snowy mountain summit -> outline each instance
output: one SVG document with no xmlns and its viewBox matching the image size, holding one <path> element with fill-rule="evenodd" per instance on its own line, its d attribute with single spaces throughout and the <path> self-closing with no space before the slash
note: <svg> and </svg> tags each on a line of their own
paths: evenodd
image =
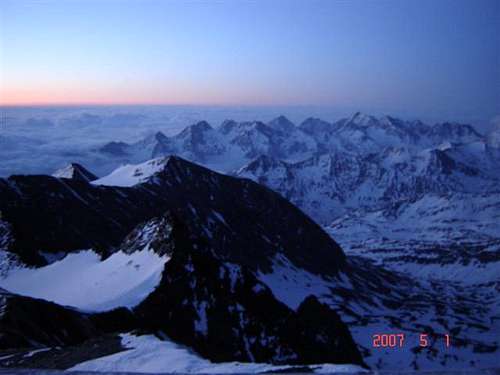
<svg viewBox="0 0 500 375">
<path fill-rule="evenodd" d="M 78 163 L 71 163 L 65 167 L 58 170 L 51 175 L 59 178 L 64 178 L 76 180 L 84 182 L 90 182 L 96 180 L 98 177 L 93 174 L 86 169 Z"/>
</svg>

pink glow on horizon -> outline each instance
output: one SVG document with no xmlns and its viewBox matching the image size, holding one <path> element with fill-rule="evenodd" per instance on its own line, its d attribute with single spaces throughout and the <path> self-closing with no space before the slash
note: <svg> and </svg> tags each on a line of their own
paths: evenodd
<svg viewBox="0 0 500 375">
<path fill-rule="evenodd" d="M 144 90 L 139 90 L 136 88 L 123 89 L 118 88 L 112 89 L 90 88 L 58 87 L 56 88 L 8 88 L 0 89 L 0 105 L 9 105 L 13 106 L 32 105 L 85 104 L 107 105 L 118 104 L 181 104 L 192 102 L 185 91 L 181 89 L 153 93 L 149 93 Z"/>
<path fill-rule="evenodd" d="M 177 85 L 169 88 L 147 87 L 97 87 L 90 84 L 86 87 L 34 87 L 30 88 L 0 87 L 0 106 L 60 105 L 120 105 L 149 104 L 182 105 L 186 104 L 197 105 L 285 105 L 294 104 L 301 105 L 310 103 L 303 103 L 291 94 L 277 96 L 270 92 L 264 95 L 249 90 L 243 94 L 234 90 L 214 90 L 204 87 L 200 87 L 195 90 Z"/>
</svg>

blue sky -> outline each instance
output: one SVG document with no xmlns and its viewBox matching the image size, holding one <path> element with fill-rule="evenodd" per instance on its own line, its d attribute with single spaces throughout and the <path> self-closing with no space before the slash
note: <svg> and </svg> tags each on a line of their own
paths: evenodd
<svg viewBox="0 0 500 375">
<path fill-rule="evenodd" d="M 461 115 L 491 117 L 500 114 L 500 1 L 475 0 L 393 1 L 147 1 L 110 0 L 98 1 L 46 1 L 4 0 L 0 3 L 0 70 L 1 78 L 0 99 L 3 104 L 133 103 L 252 105 L 310 105 L 358 108 L 368 111 L 427 113 L 445 116 Z"/>
</svg>

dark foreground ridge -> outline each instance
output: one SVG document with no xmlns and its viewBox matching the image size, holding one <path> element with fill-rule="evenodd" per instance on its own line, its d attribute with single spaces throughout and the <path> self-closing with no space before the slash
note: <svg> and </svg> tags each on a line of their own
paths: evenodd
<svg viewBox="0 0 500 375">
<path fill-rule="evenodd" d="M 364 365 L 360 354 L 347 328 L 334 311 L 322 304 L 314 297 L 308 297 L 295 312 L 277 300 L 268 287 L 259 281 L 250 267 L 221 260 L 212 250 L 209 243 L 170 211 L 160 218 L 155 218 L 135 228 L 124 242 L 128 252 L 143 250 L 144 243 L 138 233 L 153 233 L 150 243 L 155 243 L 155 251 L 172 256 L 166 265 L 159 285 L 145 300 L 132 310 L 122 308 L 98 314 L 87 314 L 44 301 L 15 295 L 2 291 L 1 297 L 0 333 L 2 350 L 59 346 L 70 353 L 71 361 L 63 361 L 61 352 L 54 354 L 58 360 L 49 361 L 50 351 L 40 356 L 41 367 L 50 366 L 46 363 L 56 363 L 59 368 L 69 367 L 94 355 L 99 356 L 123 349 L 115 341 L 118 332 L 161 333 L 178 343 L 189 346 L 202 356 L 215 362 L 238 361 L 283 364 L 348 363 Z M 107 352 L 96 349 L 89 355 L 89 339 L 98 346 L 111 342 L 115 343 Z M 27 366 L 23 362 L 11 358 L 0 361 L 1 366 Z"/>
<path fill-rule="evenodd" d="M 246 179 L 241 179 L 220 174 L 177 157 L 172 156 L 163 160 L 164 167 L 140 184 L 130 187 L 97 186 L 82 181 L 46 176 L 12 176 L 7 179 L 0 179 L 0 208 L 3 220 L 8 223 L 11 231 L 8 251 L 18 254 L 25 263 L 33 265 L 44 265 L 45 261 L 38 252 L 68 252 L 92 247 L 105 255 L 112 253 L 128 233 L 137 225 L 154 217 L 158 217 L 168 210 L 172 211 L 195 232 L 206 239 L 219 258 L 247 266 L 254 270 L 270 271 L 274 256 L 281 254 L 285 256 L 296 266 L 314 273 L 333 276 L 345 266 L 345 255 L 339 246 L 313 221 L 301 211 L 278 194 L 265 187 Z"/>
<path fill-rule="evenodd" d="M 135 310 L 140 321 L 148 323 L 145 328 L 167 332 L 172 339 L 193 348 L 204 357 L 216 362 L 236 361 L 247 362 L 264 362 L 278 364 L 351 363 L 362 364 L 362 359 L 348 330 L 335 312 L 310 295 L 295 312 L 277 300 L 267 286 L 259 281 L 249 268 L 220 261 L 208 251 L 203 239 L 197 240 L 182 223 L 176 223 L 172 234 L 173 252 L 171 260 L 166 264 L 160 284 Z"/>
</svg>

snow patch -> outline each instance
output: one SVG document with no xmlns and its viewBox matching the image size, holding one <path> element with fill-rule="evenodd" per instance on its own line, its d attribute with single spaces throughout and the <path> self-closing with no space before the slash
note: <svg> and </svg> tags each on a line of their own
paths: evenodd
<svg viewBox="0 0 500 375">
<path fill-rule="evenodd" d="M 230 374 L 259 373 L 280 370 L 285 370 L 293 366 L 279 366 L 263 363 L 243 363 L 237 362 L 213 363 L 200 357 L 185 347 L 178 345 L 167 339 L 163 341 L 152 335 L 136 336 L 129 334 L 122 334 L 122 344 L 130 350 L 83 362 L 69 369 L 70 371 L 127 372 L 159 373 L 212 374 Z M 309 366 L 320 372 L 332 372 L 352 373 L 365 372 L 364 368 L 354 365 L 321 364 Z"/>
<path fill-rule="evenodd" d="M 161 157 L 159 158 L 153 159 L 143 163 L 135 165 L 129 164 L 122 166 L 118 168 L 108 175 L 92 182 L 92 184 L 97 185 L 114 186 L 129 187 L 144 182 L 149 178 L 163 169 L 167 163 L 169 159 L 168 157 Z"/>
<path fill-rule="evenodd" d="M 169 258 L 165 256 L 161 257 L 152 251 L 147 249 L 130 254 L 126 254 L 121 251 L 115 253 L 102 262 L 100 256 L 91 250 L 87 250 L 69 254 L 64 258 L 49 265 L 36 269 L 18 266 L 9 270 L 5 276 L 0 279 L 0 287 L 19 294 L 36 298 L 40 298 L 60 304 L 72 306 L 83 310 L 94 311 L 103 311 L 122 306 L 133 307 L 142 301 L 159 283 L 164 266 Z"/>
<path fill-rule="evenodd" d="M 258 278 L 271 289 L 276 298 L 287 305 L 292 309 L 296 309 L 307 296 L 314 295 L 320 298 L 324 295 L 330 295 L 331 293 L 329 288 L 330 282 L 318 276 L 301 269 L 296 268 L 285 256 L 278 254 L 273 261 L 273 272 L 265 274 L 259 271 Z"/>
</svg>

